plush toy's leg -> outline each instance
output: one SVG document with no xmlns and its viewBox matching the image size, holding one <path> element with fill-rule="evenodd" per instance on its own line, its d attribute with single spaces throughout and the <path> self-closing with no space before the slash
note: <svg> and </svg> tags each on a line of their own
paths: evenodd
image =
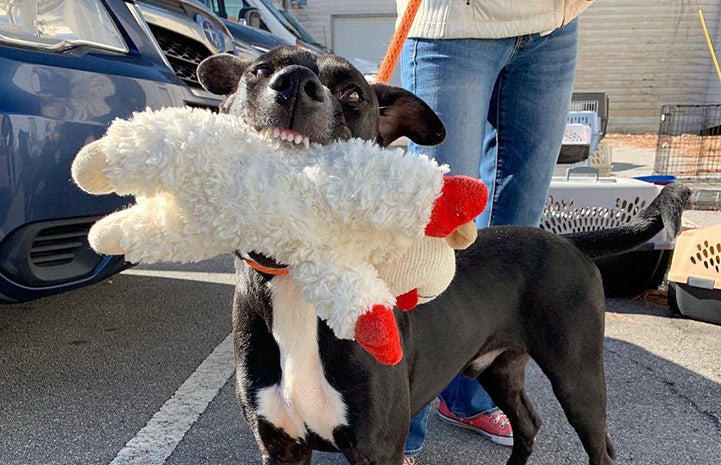
<svg viewBox="0 0 721 465">
<path fill-rule="evenodd" d="M 151 199 L 137 198 L 138 204 L 121 211 L 113 213 L 96 222 L 89 231 L 88 238 L 91 247 L 98 252 L 107 255 L 125 255 L 127 260 L 134 263 L 151 263 L 161 261 L 173 261 L 180 262 L 197 261 L 215 256 L 225 251 L 219 244 L 202 231 L 187 231 L 183 217 L 172 197 L 159 194 Z"/>
<path fill-rule="evenodd" d="M 83 190 L 91 194 L 99 195 L 113 193 L 120 195 L 138 195 L 153 196 L 161 184 L 157 179 L 159 170 L 158 165 L 137 162 L 129 164 L 127 157 L 117 156 L 113 149 L 108 147 L 108 141 L 103 138 L 89 144 L 82 148 L 73 161 L 71 168 L 71 175 L 76 184 Z"/>
<path fill-rule="evenodd" d="M 88 241 L 92 248 L 98 253 L 108 255 L 124 255 L 126 252 L 121 245 L 124 236 L 123 225 L 126 223 L 132 222 L 134 217 L 138 216 L 139 210 L 137 206 L 133 206 L 124 210 L 109 215 L 96 222 L 91 228 L 88 234 Z"/>
<path fill-rule="evenodd" d="M 361 346 L 382 364 L 393 365 L 399 363 L 403 355 L 398 328 L 392 309 L 388 307 L 380 305 L 374 305 L 369 311 L 363 314 L 358 318 L 355 328 L 355 339 Z"/>
<path fill-rule="evenodd" d="M 78 153 L 73 162 L 71 168 L 71 173 L 72 177 L 80 188 L 91 194 L 100 195 L 115 192 L 109 180 L 104 171 L 108 166 L 107 158 L 100 148 L 100 141 L 96 141 L 87 145 Z"/>
<path fill-rule="evenodd" d="M 418 302 L 418 290 L 419 289 L 415 288 L 401 295 L 396 298 L 396 307 L 403 311 L 408 311 L 413 309 L 417 306 Z"/>
<path fill-rule="evenodd" d="M 466 176 L 445 176 L 444 183 L 440 196 L 435 201 L 429 222 L 426 227 L 425 234 L 432 237 L 445 237 L 449 235 L 458 227 L 472 220 L 482 212 L 486 205 L 488 195 L 486 187 L 480 180 Z"/>
</svg>

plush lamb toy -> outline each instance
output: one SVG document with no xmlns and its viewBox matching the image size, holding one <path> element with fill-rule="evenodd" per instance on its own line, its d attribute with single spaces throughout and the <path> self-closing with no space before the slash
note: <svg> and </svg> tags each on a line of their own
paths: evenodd
<svg viewBox="0 0 721 465">
<path fill-rule="evenodd" d="M 93 194 L 135 195 L 136 204 L 99 220 L 90 230 L 89 242 L 100 253 L 126 256 L 129 261 L 137 263 L 198 261 L 234 251 L 257 252 L 288 265 L 288 273 L 304 291 L 304 295 L 339 338 L 354 339 L 382 363 L 395 364 L 403 357 L 392 307 L 400 294 L 399 307 L 412 308 L 418 299 L 417 286 L 401 282 L 418 263 L 413 251 L 447 262 L 450 247 L 442 240 L 482 212 L 488 196 L 484 185 L 473 178 L 443 175 L 448 169 L 425 157 L 407 154 L 401 149 L 383 149 L 370 142 L 354 139 L 322 146 L 313 144 L 308 149 L 291 147 L 257 133 L 236 116 L 183 107 L 135 113 L 130 120 L 115 120 L 103 138 L 84 147 L 73 162 L 72 177 L 83 190 Z M 455 269 L 452 265 L 446 281 L 434 277 L 443 291 Z M 383 280 L 376 268 L 382 265 Z"/>
</svg>

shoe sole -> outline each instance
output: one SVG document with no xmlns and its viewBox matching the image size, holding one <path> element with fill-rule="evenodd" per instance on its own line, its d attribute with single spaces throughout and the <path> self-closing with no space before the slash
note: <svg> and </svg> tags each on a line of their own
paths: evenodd
<svg viewBox="0 0 721 465">
<path fill-rule="evenodd" d="M 489 433 L 479 428 L 469 425 L 446 416 L 441 413 L 442 412 L 436 411 L 440 419 L 448 423 L 468 429 L 477 433 L 483 436 L 483 437 L 496 444 L 509 447 L 513 447 L 513 438 L 500 436 Z"/>
</svg>

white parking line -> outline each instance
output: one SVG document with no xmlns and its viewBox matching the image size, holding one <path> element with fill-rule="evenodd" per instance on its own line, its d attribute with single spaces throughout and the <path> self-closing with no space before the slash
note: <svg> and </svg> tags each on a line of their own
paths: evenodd
<svg viewBox="0 0 721 465">
<path fill-rule="evenodd" d="M 155 270 L 136 267 L 122 271 L 122 274 L 127 275 L 144 276 L 191 281 L 206 282 L 210 283 L 234 285 L 237 280 L 234 273 L 202 272 L 175 271 L 171 270 Z"/>
<path fill-rule="evenodd" d="M 232 334 L 229 334 L 198 367 L 195 371 L 137 434 L 134 438 L 128 441 L 109 465 L 162 465 L 175 449 L 185 435 L 232 375 L 234 371 L 232 340 Z"/>
</svg>

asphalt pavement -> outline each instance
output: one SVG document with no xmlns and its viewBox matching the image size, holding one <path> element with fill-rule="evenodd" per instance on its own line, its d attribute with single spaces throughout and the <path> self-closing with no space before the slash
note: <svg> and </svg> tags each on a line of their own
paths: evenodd
<svg viewBox="0 0 721 465">
<path fill-rule="evenodd" d="M 257 448 L 235 402 L 229 338 L 233 272 L 231 260 L 225 258 L 190 266 L 138 267 L 90 288 L 28 303 L 0 307 L 0 463 L 5 465 L 80 464 L 151 465 L 260 464 Z M 609 397 L 608 420 L 610 434 L 619 452 L 618 464 L 674 465 L 678 464 L 719 465 L 721 455 L 721 326 L 674 317 L 661 299 L 608 299 L 605 353 Z M 540 371 L 532 363 L 528 370 L 527 390 L 544 422 L 529 464 L 587 464 L 587 458 Z M 498 464 L 506 462 L 510 449 L 490 443 L 471 432 L 442 423 L 435 416 L 431 418 L 429 438 L 418 463 L 423 464 Z M 316 454 L 313 464 L 343 464 L 343 459 L 335 454 Z"/>
</svg>

